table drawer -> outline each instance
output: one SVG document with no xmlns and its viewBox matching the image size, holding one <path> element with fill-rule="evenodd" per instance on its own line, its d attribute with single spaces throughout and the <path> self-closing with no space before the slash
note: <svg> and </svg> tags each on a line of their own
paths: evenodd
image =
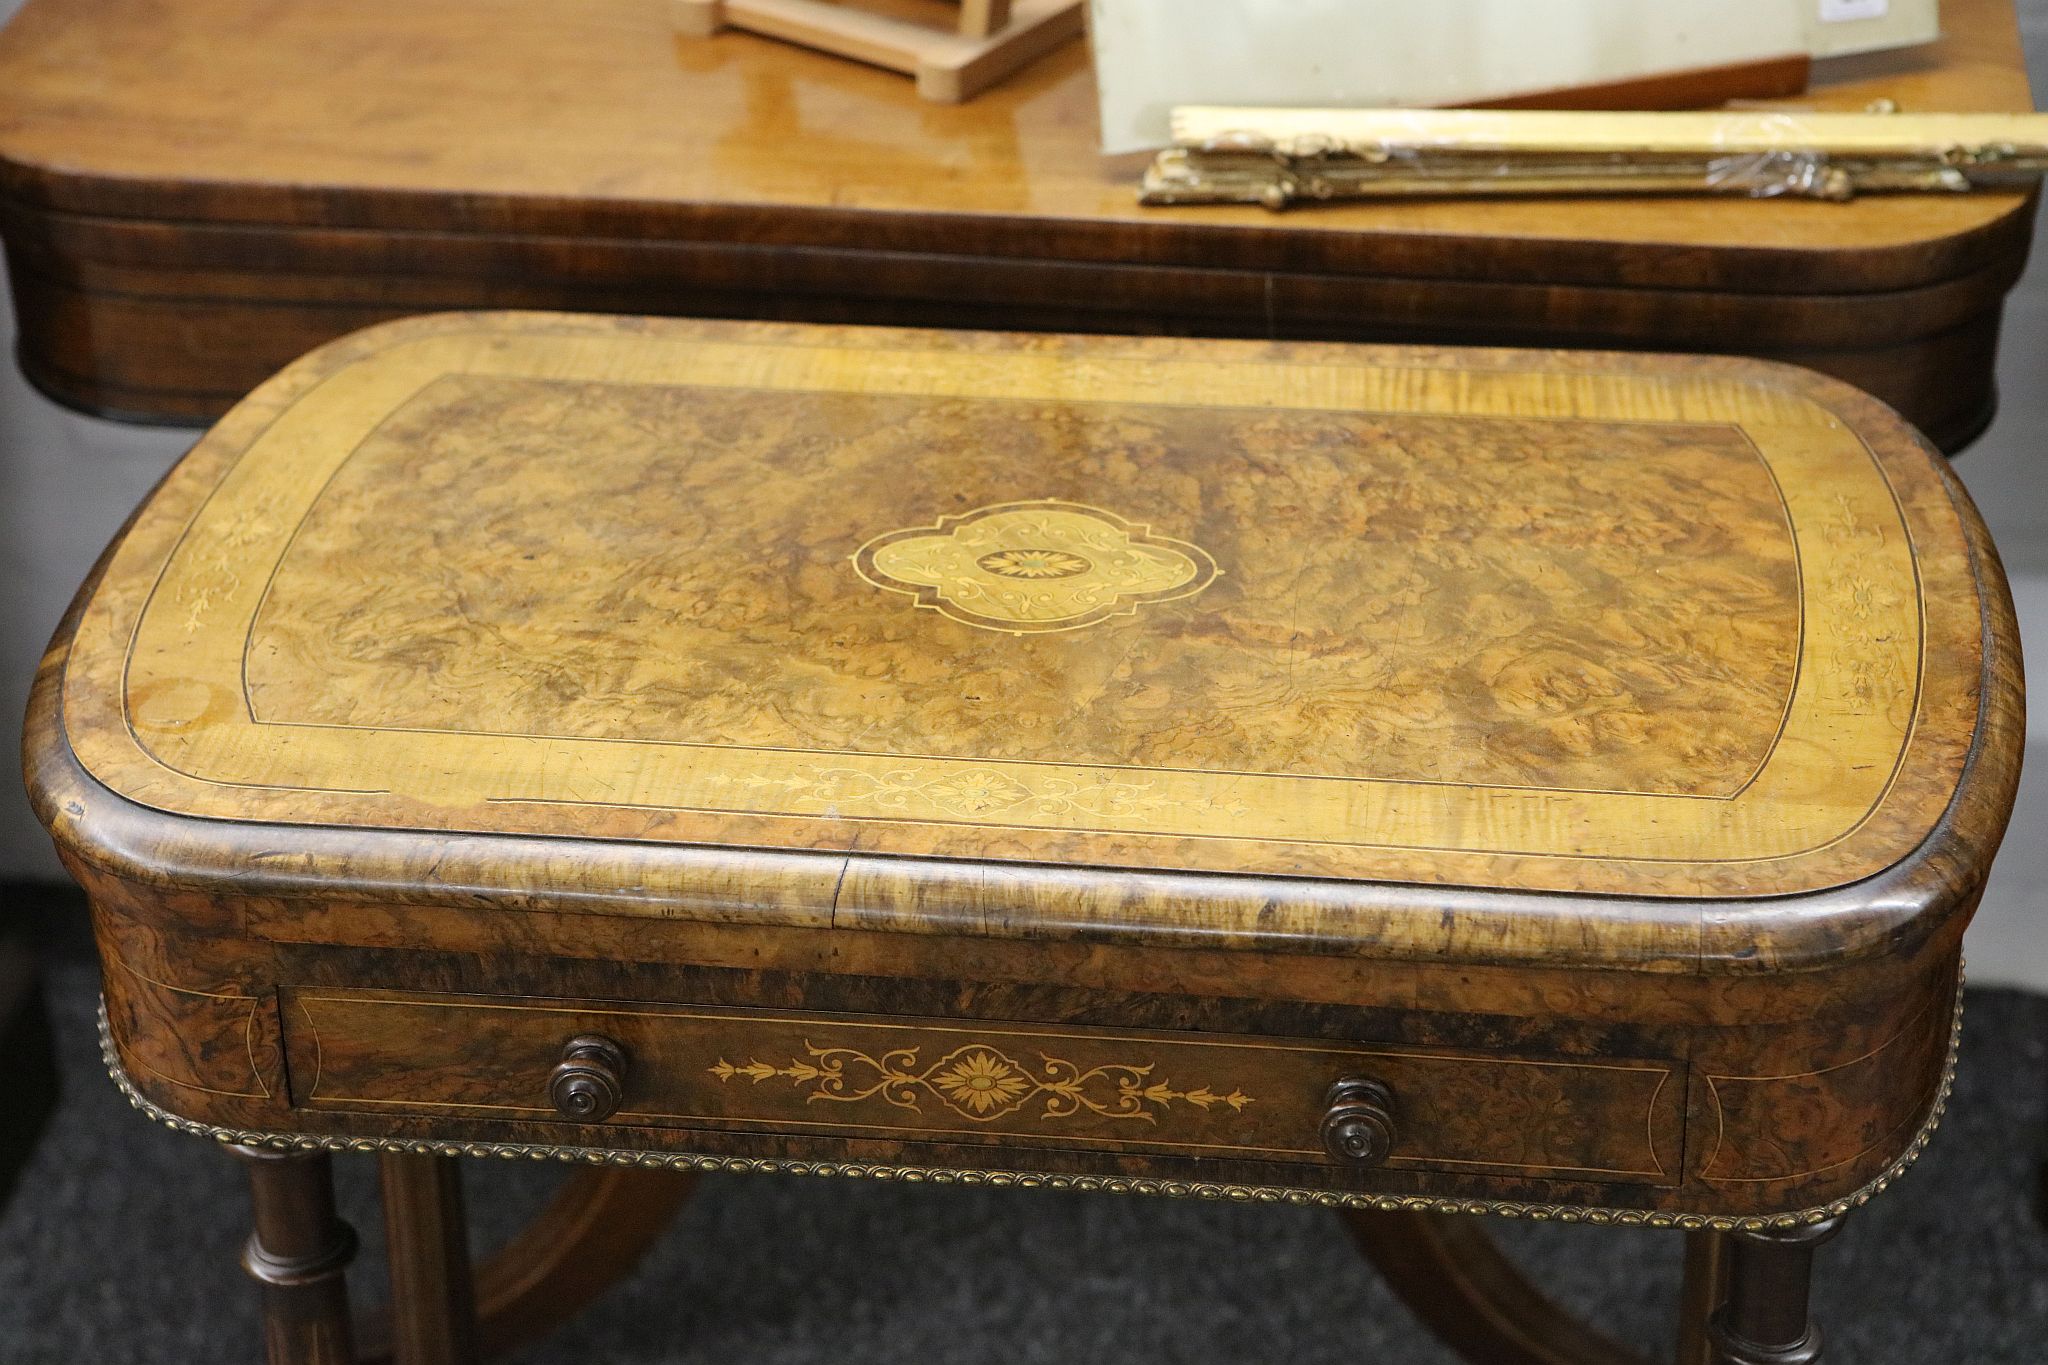
<svg viewBox="0 0 2048 1365">
<path fill-rule="evenodd" d="M 1028 1147 L 1037 1146 L 1344 1165 L 1327 1147 L 1346 1133 L 1386 1144 L 1369 1164 L 1660 1184 L 1675 1183 L 1683 1131 L 1683 1064 L 1655 1059 L 1564 1060 L 1271 1038 L 683 1006 L 661 1006 L 305 988 L 286 992 L 285 1028 L 294 1103 L 309 1109 L 561 1121 L 558 1099 L 596 1114 L 585 1123 L 593 1146 L 615 1125 Z M 1332 1119 L 1333 1086 L 1350 1080 L 1349 1107 Z M 573 1039 L 596 1039 L 565 1063 Z"/>
</svg>

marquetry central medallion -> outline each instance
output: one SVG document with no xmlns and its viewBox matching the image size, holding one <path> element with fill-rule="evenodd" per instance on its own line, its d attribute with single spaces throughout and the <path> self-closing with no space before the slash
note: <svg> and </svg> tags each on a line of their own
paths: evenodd
<svg viewBox="0 0 2048 1365">
<path fill-rule="evenodd" d="M 1210 555 L 1194 544 L 1152 533 L 1150 528 L 1089 505 L 1053 500 L 994 503 L 957 516 L 941 516 L 934 525 L 893 531 L 866 542 L 852 558 L 857 572 L 875 586 L 911 596 L 917 604 L 973 627 L 1016 634 L 1081 629 L 1154 603 L 1192 596 L 1207 587 L 1221 572 Z"/>
</svg>

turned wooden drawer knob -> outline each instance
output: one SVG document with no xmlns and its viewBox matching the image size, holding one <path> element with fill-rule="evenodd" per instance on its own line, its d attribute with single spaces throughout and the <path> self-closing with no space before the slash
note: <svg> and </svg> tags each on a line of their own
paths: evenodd
<svg viewBox="0 0 2048 1365">
<path fill-rule="evenodd" d="M 1327 1107 L 1320 1129 L 1324 1147 L 1332 1157 L 1359 1166 L 1375 1166 L 1387 1160 L 1395 1138 L 1395 1108 L 1392 1090 L 1382 1082 L 1363 1078 L 1346 1078 L 1335 1083 L 1328 1092 Z"/>
<path fill-rule="evenodd" d="M 551 1072 L 548 1094 L 555 1108 L 567 1119 L 594 1122 L 604 1120 L 616 1112 L 622 1101 L 626 1057 L 622 1048 L 610 1039 L 595 1034 L 572 1037 L 564 1046 L 561 1062 Z"/>
</svg>

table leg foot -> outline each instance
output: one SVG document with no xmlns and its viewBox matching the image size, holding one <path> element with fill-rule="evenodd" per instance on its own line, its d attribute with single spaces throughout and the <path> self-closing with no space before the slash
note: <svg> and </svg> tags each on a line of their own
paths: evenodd
<svg viewBox="0 0 2048 1365">
<path fill-rule="evenodd" d="M 1821 1332 L 1808 1313 L 1813 1251 L 1838 1230 L 1840 1218 L 1792 1228 L 1729 1234 L 1726 1300 L 1713 1314 L 1707 1325 L 1712 1365 L 1810 1365 L 1821 1357 Z"/>
<path fill-rule="evenodd" d="M 330 1158 L 325 1152 L 274 1149 L 237 1145 L 229 1150 L 246 1164 L 252 1192 L 253 1230 L 243 1250 L 242 1267 L 262 1285 L 265 1340 L 269 1365 L 356 1365 L 344 1274 L 357 1249 L 354 1231 L 335 1214 Z"/>
</svg>

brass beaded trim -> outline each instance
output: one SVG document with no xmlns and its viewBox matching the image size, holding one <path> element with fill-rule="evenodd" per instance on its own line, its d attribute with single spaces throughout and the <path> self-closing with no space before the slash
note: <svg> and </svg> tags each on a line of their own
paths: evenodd
<svg viewBox="0 0 2048 1365">
<path fill-rule="evenodd" d="M 701 1172 L 760 1173 L 884 1180 L 904 1183 L 1120 1193 L 1369 1211 L 1483 1214 L 1536 1221 L 1732 1232 L 1791 1228 L 1839 1217 L 1865 1204 L 1901 1176 L 1919 1158 L 1943 1118 L 1953 1086 L 1961 1033 L 1963 998 L 1960 970 L 1949 1042 L 1934 1106 L 1903 1155 L 1879 1176 L 1843 1198 L 1813 1208 L 1771 1216 L 1739 1216 L 1360 1193 L 1147 1178 L 921 1167 L 527 1144 L 296 1134 L 230 1129 L 183 1118 L 156 1105 L 137 1091 L 115 1053 L 104 997 L 98 1010 L 102 1059 L 112 1079 L 134 1107 L 163 1126 L 227 1144 L 295 1149 L 543 1160 Z"/>
</svg>

